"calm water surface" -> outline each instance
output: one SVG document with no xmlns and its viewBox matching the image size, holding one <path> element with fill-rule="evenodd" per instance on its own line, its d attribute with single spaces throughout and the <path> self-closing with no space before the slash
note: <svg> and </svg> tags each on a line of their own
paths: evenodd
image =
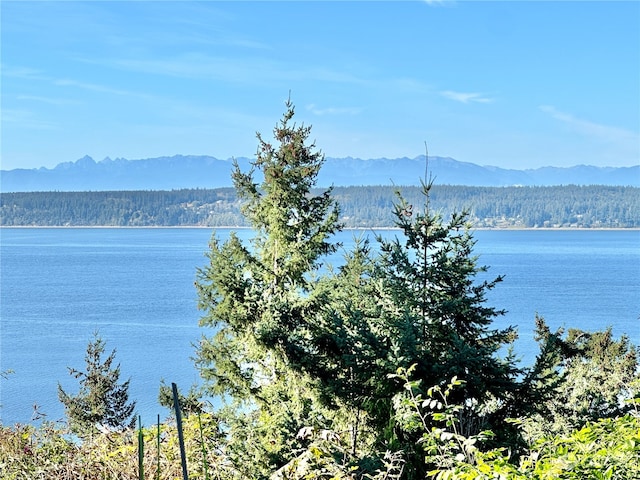
<svg viewBox="0 0 640 480">
<path fill-rule="evenodd" d="M 187 388 L 199 380 L 192 362 L 193 345 L 205 331 L 198 327 L 199 314 L 194 284 L 197 267 L 203 267 L 212 229 L 4 229 L 0 230 L 0 370 L 12 369 L 15 373 L 0 381 L 0 418 L 3 425 L 33 420 L 34 405 L 51 420 L 63 419 L 63 409 L 57 398 L 57 384 L 61 384 L 67 391 L 76 392 L 78 383 L 68 375 L 67 367 L 83 368 L 86 345 L 96 330 L 107 343 L 108 352 L 115 348 L 123 379 L 131 377 L 130 392 L 146 425 L 154 422 L 158 413 L 164 417 L 168 412 L 156 403 L 160 380 Z M 511 324 L 519 326 L 517 350 L 527 365 L 534 355 L 532 335 L 535 313 L 542 315 L 553 328 L 564 326 L 593 330 L 612 325 L 616 334 L 628 333 L 633 342 L 640 345 L 640 231 L 477 231 L 475 236 L 481 264 L 490 266 L 488 276 L 505 275 L 505 279 L 489 296 L 487 304 L 510 311 L 497 320 L 497 326 Z M 349 247 L 356 233 L 346 230 L 338 238 Z M 241 229 L 240 238 L 249 238 L 252 232 Z M 219 230 L 219 237 L 227 238 L 229 230 Z M 382 235 L 396 235 L 387 231 Z"/>
</svg>

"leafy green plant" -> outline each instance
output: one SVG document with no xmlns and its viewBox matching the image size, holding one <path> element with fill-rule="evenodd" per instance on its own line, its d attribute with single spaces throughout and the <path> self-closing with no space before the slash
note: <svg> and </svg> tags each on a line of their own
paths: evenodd
<svg viewBox="0 0 640 480">
<path fill-rule="evenodd" d="M 454 377 L 444 386 L 433 386 L 428 388 L 425 395 L 421 389 L 421 380 L 411 380 L 415 368 L 413 364 L 409 369 L 399 368 L 396 374 L 392 374 L 389 378 L 396 378 L 402 381 L 404 386 L 404 392 L 397 394 L 394 399 L 395 422 L 401 430 L 412 433 L 419 432 L 421 436 L 417 442 L 426 454 L 425 463 L 439 467 L 446 467 L 455 462 L 465 462 L 472 463 L 478 450 L 477 444 L 494 434 L 488 430 L 468 437 L 463 434 L 460 429 L 461 418 L 464 410 L 464 406 L 450 403 L 449 399 L 453 390 L 464 386 L 464 381 Z"/>
<path fill-rule="evenodd" d="M 606 479 L 627 480 L 640 478 L 640 418 L 630 415 L 611 418 L 603 418 L 563 435 L 554 435 L 540 439 L 531 446 L 527 454 L 515 459 L 509 455 L 506 448 L 496 448 L 485 451 L 477 447 L 493 432 L 484 432 L 480 435 L 471 437 L 462 436 L 458 430 L 460 406 L 448 403 L 452 389 L 461 387 L 464 382 L 454 378 L 445 388 L 436 386 L 428 389 L 425 397 L 421 391 L 419 381 L 411 380 L 412 368 L 406 370 L 400 369 L 395 377 L 404 382 L 406 393 L 396 398 L 396 414 L 399 425 L 408 430 L 421 432 L 420 444 L 426 453 L 425 462 L 433 467 L 427 474 L 437 480 L 503 479 L 507 480 L 542 479 Z"/>
</svg>

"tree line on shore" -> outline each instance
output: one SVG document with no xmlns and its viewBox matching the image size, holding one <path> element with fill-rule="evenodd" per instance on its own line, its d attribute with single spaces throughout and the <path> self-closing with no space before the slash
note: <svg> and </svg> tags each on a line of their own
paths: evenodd
<svg viewBox="0 0 640 480">
<path fill-rule="evenodd" d="M 163 226 L 248 226 L 241 210 L 241 201 L 233 188 L 189 189 L 165 191 L 33 192 L 0 193 L 0 226 L 97 226 L 140 227 Z M 446 216 L 456 211 L 466 210 L 475 228 L 636 228 L 640 227 L 640 188 L 597 185 L 587 186 L 515 187 L 479 187 L 433 184 L 430 194 L 432 208 Z M 368 186 L 334 187 L 333 196 L 340 206 L 342 223 L 349 228 L 390 227 L 394 225 L 393 205 L 396 191 L 400 191 L 411 205 L 420 205 L 421 187 Z M 321 192 L 317 189 L 311 189 L 315 195 Z"/>
</svg>

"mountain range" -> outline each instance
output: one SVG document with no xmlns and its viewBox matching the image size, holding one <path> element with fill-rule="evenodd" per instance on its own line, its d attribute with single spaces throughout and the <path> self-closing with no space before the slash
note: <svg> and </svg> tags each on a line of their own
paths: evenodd
<svg viewBox="0 0 640 480">
<path fill-rule="evenodd" d="M 170 190 L 186 188 L 216 188 L 232 186 L 231 175 L 233 164 L 231 159 L 223 160 L 209 156 L 175 156 L 133 160 L 108 158 L 97 162 L 88 155 L 74 162 L 63 162 L 52 168 L 0 170 L 0 192 L 55 191 L 163 190 Z M 477 186 L 508 186 L 595 185 L 640 186 L 640 165 L 629 167 L 600 167 L 581 165 L 570 167 L 548 167 L 520 170 L 478 165 L 449 158 L 429 156 L 428 172 L 437 184 Z M 425 178 L 425 155 L 414 158 L 379 159 L 337 158 L 327 157 L 318 178 L 317 186 L 402 185 L 419 185 L 421 180 Z M 237 161 L 243 171 L 249 170 L 251 159 L 238 157 Z"/>
</svg>

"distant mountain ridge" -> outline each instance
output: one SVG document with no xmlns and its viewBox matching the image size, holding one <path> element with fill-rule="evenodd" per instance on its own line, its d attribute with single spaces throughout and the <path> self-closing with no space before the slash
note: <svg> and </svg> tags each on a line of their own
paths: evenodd
<svg viewBox="0 0 640 480">
<path fill-rule="evenodd" d="M 210 156 L 176 155 L 171 157 L 163 157 L 135 160 L 105 158 L 97 162 L 88 155 L 74 162 L 64 162 L 51 169 L 45 168 L 4 170 L 0 171 L 0 192 L 58 191 L 164 190 L 191 188 L 216 188 L 232 186 L 231 175 L 233 163 L 231 159 L 223 160 Z M 429 156 L 429 171 L 436 183 L 445 185 L 488 186 L 535 186 L 574 185 L 640 186 L 640 166 L 626 167 L 600 167 L 581 165 L 566 168 L 554 167 L 520 170 L 478 165 L 459 161 L 452 158 Z M 318 178 L 318 186 L 418 185 L 425 174 L 425 155 L 411 159 L 406 157 L 394 159 L 327 158 Z M 250 158 L 236 158 L 243 171 L 250 167 Z"/>
</svg>

